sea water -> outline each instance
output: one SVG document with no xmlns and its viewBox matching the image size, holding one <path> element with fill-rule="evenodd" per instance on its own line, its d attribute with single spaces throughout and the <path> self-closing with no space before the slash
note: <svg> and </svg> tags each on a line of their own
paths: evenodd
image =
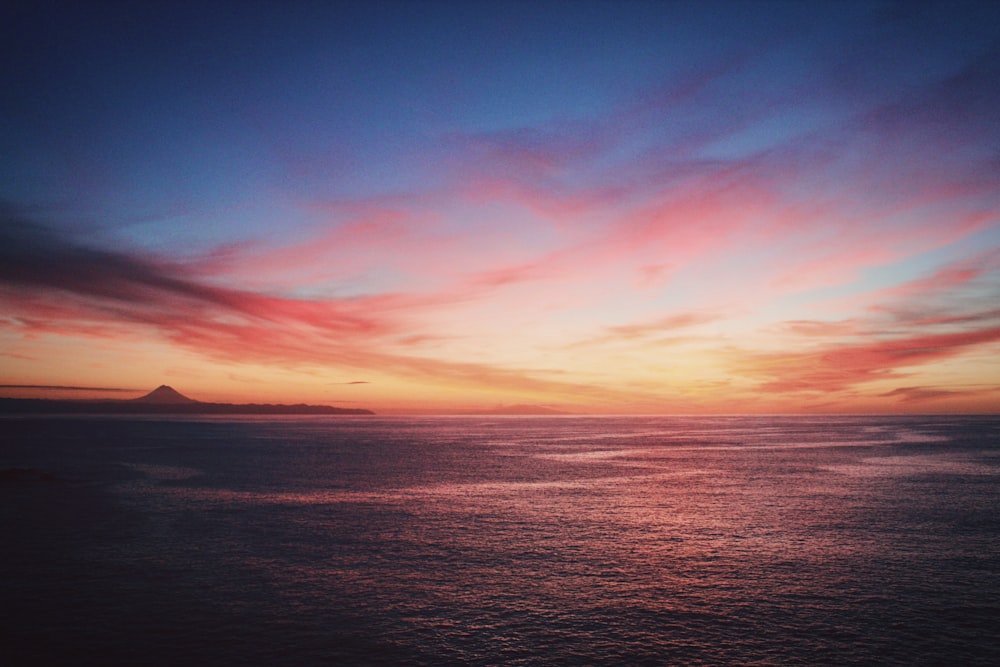
<svg viewBox="0 0 1000 667">
<path fill-rule="evenodd" d="M 0 421 L 0 541 L 0 664 L 135 665 L 693 665 L 1000 664 L 1000 417 L 474 417 L 138 418 L 11 418 Z"/>
</svg>

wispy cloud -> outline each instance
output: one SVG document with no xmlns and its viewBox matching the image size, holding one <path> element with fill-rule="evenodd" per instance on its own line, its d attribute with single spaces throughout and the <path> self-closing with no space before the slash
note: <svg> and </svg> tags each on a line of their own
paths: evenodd
<svg viewBox="0 0 1000 667">
<path fill-rule="evenodd" d="M 9 384 L 0 384 L 0 389 L 21 389 L 61 391 L 88 392 L 125 393 L 133 393 L 143 391 L 138 389 L 111 387 L 75 386 L 51 385 L 10 384 Z"/>
<path fill-rule="evenodd" d="M 934 401 L 944 398 L 950 398 L 976 396 L 991 392 L 990 390 L 984 391 L 980 389 L 969 389 L 957 390 L 916 386 L 906 386 L 897 388 L 879 395 L 888 398 L 897 398 L 906 403 L 914 403 Z"/>
<path fill-rule="evenodd" d="M 610 335 L 626 338 L 635 338 L 672 331 L 697 325 L 719 319 L 718 315 L 706 313 L 689 312 L 687 313 L 673 314 L 651 322 L 613 326 L 608 328 Z"/>
<path fill-rule="evenodd" d="M 733 367 L 743 375 L 760 381 L 759 390 L 778 393 L 803 392 L 837 392 L 859 386 L 872 381 L 902 377 L 917 367 L 951 358 L 982 345 L 1000 341 L 1000 326 L 954 333 L 920 335 L 898 338 L 829 344 L 808 350 L 785 353 L 746 353 L 737 355 L 732 361 Z"/>
</svg>

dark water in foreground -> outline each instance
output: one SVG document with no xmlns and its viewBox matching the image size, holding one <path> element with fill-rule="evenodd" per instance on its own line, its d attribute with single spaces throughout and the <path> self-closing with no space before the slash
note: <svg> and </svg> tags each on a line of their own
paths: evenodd
<svg viewBox="0 0 1000 667">
<path fill-rule="evenodd" d="M 347 418 L 161 420 L 80 418 L 0 420 L 0 531 L 0 664 L 511 665 L 1000 664 L 1000 418 Z"/>
</svg>

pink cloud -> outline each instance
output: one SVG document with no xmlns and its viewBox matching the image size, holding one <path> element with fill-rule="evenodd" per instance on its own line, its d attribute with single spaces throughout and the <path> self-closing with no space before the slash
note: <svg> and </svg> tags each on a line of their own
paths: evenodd
<svg viewBox="0 0 1000 667">
<path fill-rule="evenodd" d="M 876 295 L 881 299 L 900 301 L 915 300 L 923 301 L 929 298 L 956 293 L 993 273 L 1000 273 L 1000 251 L 991 250 L 986 252 L 954 261 L 938 268 L 930 276 L 914 279 L 902 284 L 879 291 Z"/>
<path fill-rule="evenodd" d="M 685 312 L 670 315 L 653 321 L 607 327 L 608 338 L 631 339 L 647 337 L 690 327 L 718 320 L 720 316 L 714 314 L 699 312 Z"/>
<path fill-rule="evenodd" d="M 860 323 L 854 319 L 837 321 L 792 320 L 779 323 L 773 328 L 780 333 L 788 333 L 807 338 L 822 338 L 851 336 L 861 333 Z"/>
<path fill-rule="evenodd" d="M 919 386 L 900 387 L 879 395 L 888 398 L 898 398 L 901 402 L 908 403 L 935 401 L 941 399 L 964 398 L 977 397 L 996 393 L 996 388 L 984 389 L 966 389 L 958 390 Z"/>
<path fill-rule="evenodd" d="M 945 360 L 979 346 L 1000 341 L 1000 326 L 956 333 L 919 335 L 895 339 L 833 344 L 801 352 L 779 353 L 743 353 L 733 359 L 733 366 L 739 373 L 762 380 L 759 390 L 778 393 L 797 392 L 838 392 L 870 381 L 898 376 L 903 369 Z"/>
</svg>

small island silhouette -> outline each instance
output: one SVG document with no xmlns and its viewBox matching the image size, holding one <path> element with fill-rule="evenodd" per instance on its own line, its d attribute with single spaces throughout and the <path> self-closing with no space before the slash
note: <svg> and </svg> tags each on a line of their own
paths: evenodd
<svg viewBox="0 0 1000 667">
<path fill-rule="evenodd" d="M 221 414 L 242 415 L 301 415 L 305 414 L 320 415 L 371 415 L 376 413 L 366 409 L 299 404 L 290 405 L 276 404 L 237 404 L 204 402 L 189 398 L 167 385 L 162 385 L 140 398 L 125 400 L 96 400 L 0 398 L 0 414 L 178 414 L 201 415 Z"/>
</svg>

